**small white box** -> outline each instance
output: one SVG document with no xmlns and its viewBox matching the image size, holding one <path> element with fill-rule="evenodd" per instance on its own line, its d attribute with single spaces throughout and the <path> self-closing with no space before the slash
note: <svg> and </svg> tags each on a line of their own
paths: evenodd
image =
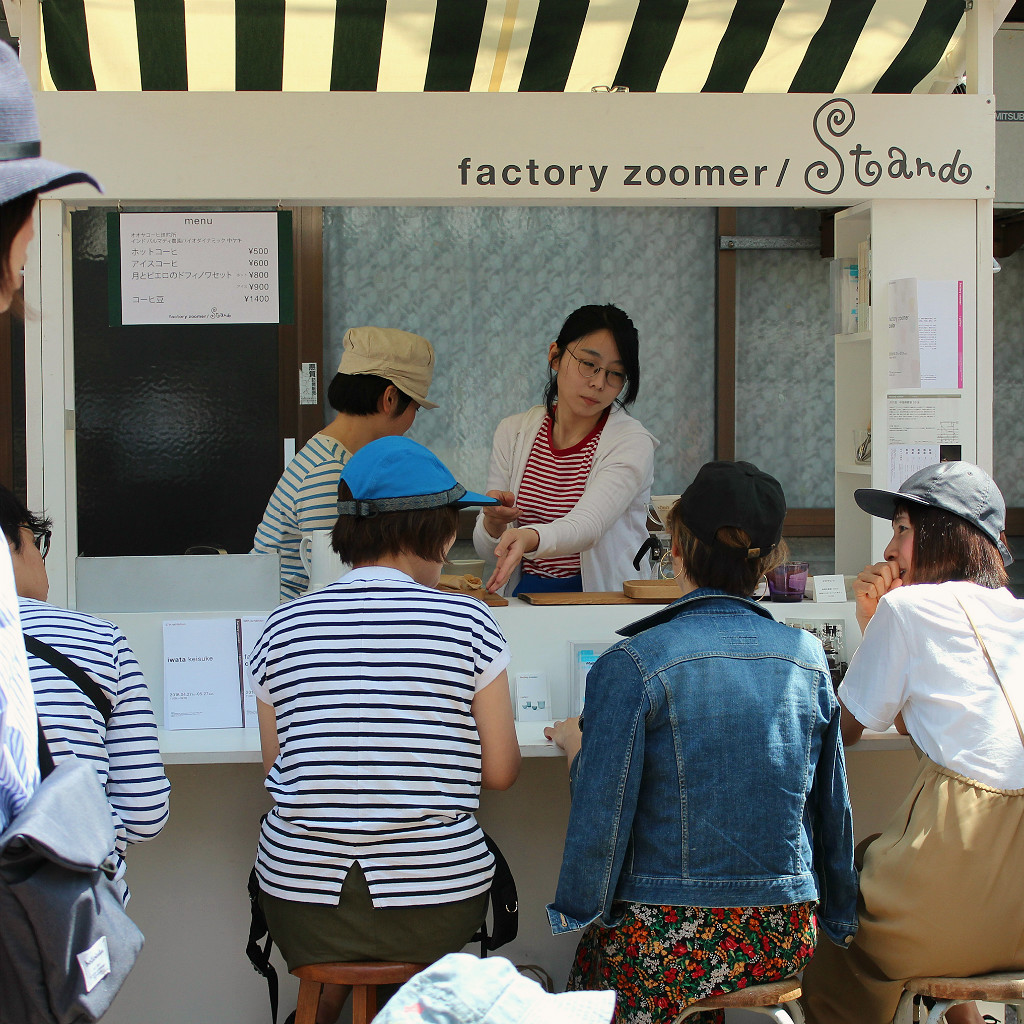
<svg viewBox="0 0 1024 1024">
<path fill-rule="evenodd" d="M 515 684 L 516 698 L 516 719 L 521 722 L 532 721 L 552 721 L 550 693 L 545 673 L 541 672 L 523 672 L 516 674 Z"/>
</svg>

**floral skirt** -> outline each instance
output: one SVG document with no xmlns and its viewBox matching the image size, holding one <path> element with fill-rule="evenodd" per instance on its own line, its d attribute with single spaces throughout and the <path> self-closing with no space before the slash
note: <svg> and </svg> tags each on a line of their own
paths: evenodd
<svg viewBox="0 0 1024 1024">
<path fill-rule="evenodd" d="M 684 1008 L 708 996 L 730 992 L 751 984 L 782 979 L 802 970 L 812 958 L 816 942 L 814 902 L 782 906 L 725 908 L 676 907 L 626 904 L 622 922 L 613 929 L 591 924 L 581 938 L 567 984 L 567 990 L 616 990 L 618 994 L 613 1024 L 668 1024 Z M 687 1019 L 699 1024 L 723 1024 L 723 1012 L 710 1011 Z"/>
</svg>

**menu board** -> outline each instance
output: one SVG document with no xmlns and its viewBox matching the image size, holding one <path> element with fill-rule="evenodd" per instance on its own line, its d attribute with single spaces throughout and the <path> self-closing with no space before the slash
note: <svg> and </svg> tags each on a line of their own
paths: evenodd
<svg viewBox="0 0 1024 1024">
<path fill-rule="evenodd" d="M 200 211 L 164 213 L 115 213 L 108 216 L 108 256 L 110 271 L 110 321 L 112 326 L 285 323 L 293 321 L 291 237 L 290 212 L 212 212 Z"/>
</svg>

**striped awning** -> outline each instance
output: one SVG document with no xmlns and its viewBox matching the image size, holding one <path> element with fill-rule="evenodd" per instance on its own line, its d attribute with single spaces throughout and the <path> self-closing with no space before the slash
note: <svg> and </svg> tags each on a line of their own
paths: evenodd
<svg viewBox="0 0 1024 1024">
<path fill-rule="evenodd" d="M 172 0 L 43 0 L 43 88 L 62 90 L 581 92 L 610 87 L 642 92 L 865 93 L 950 92 L 964 72 L 965 0 Z"/>
</svg>

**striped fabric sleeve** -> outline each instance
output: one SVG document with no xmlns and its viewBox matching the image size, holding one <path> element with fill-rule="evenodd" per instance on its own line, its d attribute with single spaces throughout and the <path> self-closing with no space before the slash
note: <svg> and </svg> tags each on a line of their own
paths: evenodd
<svg viewBox="0 0 1024 1024">
<path fill-rule="evenodd" d="M 123 826 L 127 843 L 142 842 L 153 838 L 161 831 L 168 817 L 170 785 L 165 773 L 159 748 L 156 721 L 147 685 L 137 661 L 124 636 L 117 632 L 113 640 L 119 683 L 117 700 L 106 730 L 105 743 L 109 759 L 107 795 Z"/>
<path fill-rule="evenodd" d="M 0 553 L 0 832 L 19 813 L 39 783 L 36 715 L 21 631 L 20 618 L 9 554 L 6 548 Z"/>
<path fill-rule="evenodd" d="M 40 719 L 55 762 L 72 755 L 93 764 L 110 803 L 116 831 L 116 853 L 123 855 L 128 845 L 154 838 L 168 818 L 170 785 L 166 777 L 158 745 L 157 726 L 148 688 L 136 659 L 123 636 L 113 624 L 86 614 L 21 598 L 23 630 L 60 651 L 94 679 L 110 699 L 112 714 L 105 728 L 100 713 L 77 685 L 44 661 L 30 654 L 28 661 Z"/>
<path fill-rule="evenodd" d="M 256 532 L 253 551 L 257 553 L 280 553 L 281 601 L 291 600 L 304 593 L 309 583 L 308 576 L 300 558 L 299 547 L 303 533 L 332 529 L 337 519 L 337 491 L 342 469 L 349 453 L 338 442 L 322 435 L 314 435 L 287 466 L 269 501 L 263 518 Z"/>
</svg>

